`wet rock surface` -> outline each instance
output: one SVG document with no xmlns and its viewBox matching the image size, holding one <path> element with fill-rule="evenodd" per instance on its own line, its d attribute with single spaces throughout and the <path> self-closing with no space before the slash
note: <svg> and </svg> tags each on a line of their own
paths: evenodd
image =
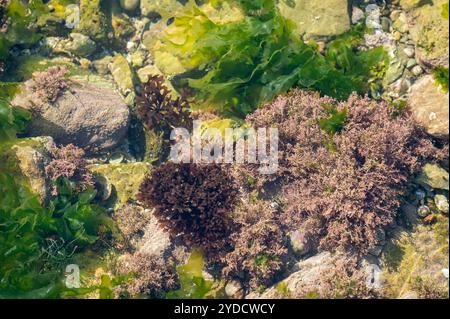
<svg viewBox="0 0 450 319">
<path fill-rule="evenodd" d="M 12 104 L 33 110 L 34 115 L 29 127 L 28 131 L 31 136 L 52 136 L 57 144 L 74 144 L 91 152 L 110 149 L 118 144 L 127 132 L 129 121 L 129 109 L 120 96 L 112 90 L 87 83 L 82 83 L 74 85 L 53 103 L 36 105 L 31 96 L 26 92 L 16 97 Z"/>
</svg>

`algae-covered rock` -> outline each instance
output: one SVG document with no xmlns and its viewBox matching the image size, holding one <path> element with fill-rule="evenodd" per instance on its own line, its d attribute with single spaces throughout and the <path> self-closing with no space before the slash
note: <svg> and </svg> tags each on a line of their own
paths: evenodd
<svg viewBox="0 0 450 319">
<path fill-rule="evenodd" d="M 107 33 L 108 33 L 107 19 L 102 7 L 102 0 L 80 0 L 80 21 L 77 27 L 76 26 L 76 31 L 90 37 L 92 40 L 104 43 L 108 41 Z"/>
<path fill-rule="evenodd" d="M 445 139 L 449 139 L 449 92 L 445 93 L 436 83 L 435 79 L 430 75 L 428 75 L 423 77 L 411 87 L 408 102 L 412 111 L 413 116 L 416 122 L 424 128 L 426 132 L 436 137 Z"/>
<path fill-rule="evenodd" d="M 53 47 L 53 51 L 57 53 L 70 53 L 80 57 L 88 57 L 96 51 L 97 47 L 96 43 L 87 36 L 80 33 L 70 33 L 69 38 L 63 39 L 55 43 Z"/>
<path fill-rule="evenodd" d="M 168 18 L 174 16 L 176 13 L 178 11 L 184 7 L 180 1 L 176 0 L 141 0 L 140 6 L 142 15 L 150 17 L 160 16 L 164 18 Z"/>
<path fill-rule="evenodd" d="M 43 203 L 49 196 L 49 185 L 46 178 L 45 169 L 46 164 L 50 161 L 48 146 L 52 144 L 53 141 L 51 137 L 36 137 L 16 140 L 6 143 L 2 143 L 0 146 L 0 170 L 4 170 L 13 174 L 16 179 L 21 183 L 27 184 L 35 194 L 38 194 Z"/>
<path fill-rule="evenodd" d="M 115 193 L 114 204 L 119 206 L 125 204 L 129 201 L 135 201 L 141 184 L 145 176 L 151 170 L 151 165 L 147 163 L 139 163 L 113 164 L 94 165 L 89 168 L 92 173 L 97 174 L 104 177 L 111 186 L 112 184 L 113 193 Z"/>
<path fill-rule="evenodd" d="M 434 164 L 426 164 L 422 169 L 422 174 L 418 177 L 417 182 L 423 185 L 429 186 L 434 189 L 438 189 L 449 190 L 449 173 L 438 165 Z"/>
<path fill-rule="evenodd" d="M 413 40 L 417 45 L 418 56 L 421 61 L 426 64 L 437 65 L 448 65 L 449 51 L 449 21 L 442 15 L 444 5 L 448 3 L 448 0 L 419 1 L 420 0 L 404 0 L 400 2 L 408 12 L 409 31 Z"/>
<path fill-rule="evenodd" d="M 349 30 L 351 24 L 351 20 L 349 12 L 349 4 L 347 0 L 329 0 L 325 1 L 309 0 L 284 0 L 279 2 L 279 7 L 282 15 L 295 23 L 297 27 L 296 30 L 299 35 L 303 35 L 305 38 L 322 37 L 328 37 L 341 34 Z"/>
<path fill-rule="evenodd" d="M 449 259 L 448 218 L 444 216 L 437 216 L 437 223 L 432 226 L 419 225 L 410 233 L 399 228 L 388 243 L 382 258 L 384 267 L 386 270 L 383 276 L 386 296 L 392 298 L 448 298 L 448 281 L 442 272 L 442 269 L 448 268 Z"/>
<path fill-rule="evenodd" d="M 131 67 L 126 58 L 123 55 L 119 54 L 113 58 L 112 62 L 109 66 L 110 71 L 118 88 L 120 93 L 125 97 L 132 95 L 134 95 L 135 91 L 135 76 L 133 71 Z"/>
</svg>

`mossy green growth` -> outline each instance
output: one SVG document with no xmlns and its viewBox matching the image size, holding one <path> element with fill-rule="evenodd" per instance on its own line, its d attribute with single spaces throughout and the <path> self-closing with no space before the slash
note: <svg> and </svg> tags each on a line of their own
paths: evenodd
<svg viewBox="0 0 450 319">
<path fill-rule="evenodd" d="M 449 20 L 449 2 L 442 4 L 442 12 L 441 14 L 444 19 Z"/>
<path fill-rule="evenodd" d="M 436 84 L 441 86 L 443 92 L 448 93 L 449 91 L 449 69 L 445 67 L 441 66 L 439 66 L 433 70 L 433 75 L 436 82 Z"/>
<path fill-rule="evenodd" d="M 151 165 L 148 163 L 143 163 L 139 162 L 137 163 L 111 164 L 94 165 L 89 167 L 90 171 L 93 173 L 104 177 L 111 188 L 112 186 L 112 195 L 110 199 L 112 206 L 118 206 L 123 205 L 131 201 L 135 201 L 141 184 L 147 173 L 149 173 L 151 169 Z"/>
<path fill-rule="evenodd" d="M 203 273 L 204 265 L 204 259 L 202 253 L 199 251 L 194 250 L 191 255 L 187 263 L 184 265 L 177 267 L 177 270 L 181 287 L 179 290 L 167 293 L 165 298 L 172 299 L 205 299 L 208 294 L 213 288 L 215 282 L 204 279 Z"/>
<path fill-rule="evenodd" d="M 294 25 L 282 17 L 274 0 L 261 0 L 249 2 L 236 0 L 246 15 L 245 19 L 221 24 L 214 21 L 199 7 L 193 4 L 186 7 L 184 11 L 176 16 L 174 22 L 162 32 L 158 43 L 155 47 L 155 59 L 159 69 L 164 70 L 166 65 L 180 64 L 187 72 L 175 78 L 174 86 L 179 89 L 187 87 L 194 91 L 196 99 L 195 107 L 214 110 L 221 115 L 243 117 L 257 107 L 293 87 L 310 88 L 344 101 L 354 91 L 364 95 L 370 88 L 371 71 L 386 61 L 387 56 L 383 48 L 358 52 L 355 46 L 357 40 L 361 41 L 360 31 L 352 32 L 332 42 L 328 47 L 325 55 L 320 54 L 316 46 L 305 43 L 293 33 Z"/>
<path fill-rule="evenodd" d="M 436 223 L 432 226 L 422 225 L 418 225 L 411 234 L 405 231 L 398 234 L 389 242 L 382 259 L 386 270 L 383 275 L 384 285 L 384 292 L 387 298 L 399 298 L 412 293 L 419 296 L 424 292 L 416 290 L 421 287 L 416 285 L 418 279 L 423 282 L 433 282 L 438 289 L 443 291 L 435 293 L 445 295 L 445 289 L 448 296 L 448 282 L 442 273 L 442 269 L 448 268 L 449 257 L 448 254 L 449 245 L 448 232 L 448 217 L 438 214 Z"/>
<path fill-rule="evenodd" d="M 80 0 L 80 24 L 76 27 L 76 31 L 88 36 L 93 40 L 104 44 L 108 42 L 108 24 L 103 5 L 107 1 L 97 0 Z"/>
</svg>

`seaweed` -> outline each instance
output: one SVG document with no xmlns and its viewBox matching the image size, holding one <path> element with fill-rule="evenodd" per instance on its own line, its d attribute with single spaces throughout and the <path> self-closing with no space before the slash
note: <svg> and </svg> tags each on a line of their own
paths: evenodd
<svg viewBox="0 0 450 319">
<path fill-rule="evenodd" d="M 437 85 L 441 86 L 441 88 L 444 93 L 448 93 L 449 91 L 449 69 L 440 65 L 433 70 L 433 74 L 436 84 Z"/>
<path fill-rule="evenodd" d="M 293 35 L 293 24 L 282 17 L 277 8 L 275 1 L 267 0 L 259 1 L 238 1 L 247 15 L 244 19 L 223 24 L 213 21 L 196 5 L 187 6 L 186 10 L 177 16 L 161 36 L 161 50 L 175 56 L 188 72 L 175 81 L 178 88 L 187 87 L 194 91 L 197 104 L 201 107 L 212 107 L 221 114 L 243 116 L 251 112 L 262 103 L 271 100 L 278 94 L 297 86 L 315 89 L 326 95 L 344 100 L 354 91 L 364 95 L 369 89 L 370 72 L 380 64 L 385 63 L 387 56 L 382 48 L 356 52 L 355 47 L 360 32 L 354 32 L 332 42 L 325 55 L 320 54 L 315 46 L 307 44 Z M 200 74 L 194 77 L 187 75 L 192 73 Z"/>
</svg>

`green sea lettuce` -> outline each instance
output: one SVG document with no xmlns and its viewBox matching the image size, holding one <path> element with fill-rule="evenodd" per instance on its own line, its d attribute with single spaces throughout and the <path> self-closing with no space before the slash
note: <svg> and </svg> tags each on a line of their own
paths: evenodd
<svg viewBox="0 0 450 319">
<path fill-rule="evenodd" d="M 177 61 L 188 72 L 175 76 L 173 83 L 178 88 L 187 87 L 194 91 L 197 103 L 200 107 L 209 108 L 226 115 L 244 116 L 252 111 L 263 102 L 271 100 L 278 94 L 297 86 L 318 90 L 323 94 L 344 100 L 354 91 L 363 94 L 367 93 L 372 70 L 387 60 L 383 48 L 358 52 L 354 49 L 358 38 L 355 34 L 348 35 L 331 43 L 325 55 L 320 54 L 316 46 L 306 43 L 293 35 L 294 24 L 281 16 L 273 0 L 246 1 L 226 0 L 212 3 L 220 10 L 221 3 L 226 2 L 238 3 L 246 15 L 246 19 L 223 23 L 216 23 L 197 5 L 190 3 L 162 33 L 156 51 L 165 53 L 164 57 Z M 159 59 L 156 53 L 156 63 L 164 64 L 164 59 Z"/>
</svg>

